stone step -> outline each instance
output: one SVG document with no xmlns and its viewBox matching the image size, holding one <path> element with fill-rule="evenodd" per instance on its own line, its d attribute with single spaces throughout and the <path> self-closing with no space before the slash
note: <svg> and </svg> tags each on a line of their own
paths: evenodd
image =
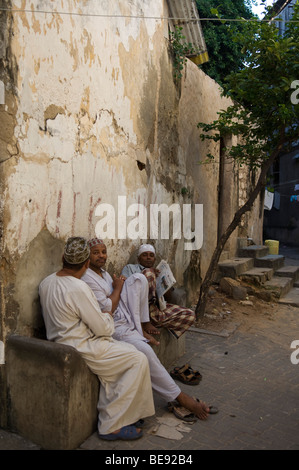
<svg viewBox="0 0 299 470">
<path fill-rule="evenodd" d="M 255 258 L 254 261 L 254 266 L 257 267 L 266 267 L 271 268 L 275 271 L 281 268 L 284 264 L 284 256 L 280 255 L 266 255 L 266 256 L 259 258 Z"/>
<path fill-rule="evenodd" d="M 220 277 L 229 277 L 234 279 L 239 276 L 243 273 L 253 268 L 254 264 L 254 259 L 252 258 L 241 258 L 237 257 L 235 258 L 223 261 L 218 263 L 218 269 Z"/>
<path fill-rule="evenodd" d="M 244 247 L 239 249 L 239 256 L 242 257 L 247 257 L 260 258 L 266 256 L 269 254 L 269 247 L 262 245 L 250 245 L 252 246 Z"/>
<path fill-rule="evenodd" d="M 275 276 L 287 277 L 291 278 L 295 281 L 298 281 L 299 279 L 299 266 L 284 266 L 275 271 Z"/>
<path fill-rule="evenodd" d="M 272 279 L 264 283 L 264 288 L 270 291 L 271 291 L 274 296 L 275 297 L 279 299 L 285 296 L 292 289 L 293 285 L 293 279 L 291 278 L 275 276 Z"/>
<path fill-rule="evenodd" d="M 229 252 L 227 251 L 222 251 L 221 255 L 220 256 L 219 262 L 225 261 L 229 259 Z"/>
<path fill-rule="evenodd" d="M 299 287 L 293 287 L 286 295 L 279 299 L 279 303 L 293 306 L 298 307 L 299 307 Z"/>
<path fill-rule="evenodd" d="M 257 283 L 264 283 L 267 281 L 272 279 L 273 275 L 273 269 L 269 268 L 260 267 L 256 267 L 247 271 L 240 275 L 240 278 L 245 281 L 247 279 L 251 280 L 252 281 L 257 281 Z"/>
</svg>

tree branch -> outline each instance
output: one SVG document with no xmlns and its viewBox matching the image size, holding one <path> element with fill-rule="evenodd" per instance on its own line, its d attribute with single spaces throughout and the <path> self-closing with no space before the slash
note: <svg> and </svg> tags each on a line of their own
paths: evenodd
<svg viewBox="0 0 299 470">
<path fill-rule="evenodd" d="M 284 134 L 285 136 L 284 128 L 282 128 L 280 134 L 280 139 L 276 148 L 272 153 L 267 161 L 263 164 L 258 181 L 254 189 L 253 189 L 244 205 L 239 208 L 230 224 L 221 236 L 212 256 L 209 267 L 207 271 L 203 282 L 201 286 L 199 298 L 195 311 L 196 317 L 196 321 L 202 318 L 204 314 L 207 302 L 208 290 L 213 281 L 214 275 L 216 271 L 221 254 L 226 243 L 232 233 L 238 226 L 243 215 L 251 209 L 256 199 L 265 185 L 268 171 L 280 152 L 284 144 Z"/>
</svg>

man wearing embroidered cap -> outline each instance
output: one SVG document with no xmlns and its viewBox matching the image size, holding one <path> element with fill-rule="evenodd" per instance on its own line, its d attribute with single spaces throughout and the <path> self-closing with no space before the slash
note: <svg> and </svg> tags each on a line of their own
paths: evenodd
<svg viewBox="0 0 299 470">
<path fill-rule="evenodd" d="M 99 416 L 98 425 L 99 437 L 109 440 L 122 439 L 135 439 L 142 436 L 142 430 L 131 424 L 143 418 L 154 414 L 154 408 L 148 362 L 146 356 L 131 345 L 111 338 L 114 332 L 114 322 L 111 314 L 102 311 L 91 289 L 81 278 L 89 266 L 90 247 L 84 237 L 72 237 L 67 240 L 63 255 L 63 267 L 59 272 L 51 274 L 40 283 L 39 291 L 43 315 L 48 339 L 54 341 L 72 346 L 80 353 L 93 373 L 97 375 L 100 381 L 100 393 L 98 405 Z"/>
<path fill-rule="evenodd" d="M 124 267 L 121 274 L 124 276 L 128 277 L 136 273 L 142 273 L 147 279 L 149 286 L 149 306 L 151 322 L 153 323 L 154 327 L 164 327 L 170 330 L 171 333 L 178 338 L 195 322 L 195 314 L 193 310 L 180 306 L 169 303 L 166 303 L 166 307 L 162 312 L 157 304 L 156 293 L 156 278 L 158 273 L 154 266 L 156 259 L 156 255 L 154 247 L 150 244 L 142 244 L 139 248 L 137 253 L 138 259 L 138 264 L 129 264 Z M 154 333 L 154 331 L 149 332 Z"/>
<path fill-rule="evenodd" d="M 130 282 L 125 284 L 125 290 L 129 290 L 127 293 L 127 300 L 124 302 L 124 293 L 123 289 L 126 278 L 123 276 L 118 277 L 115 275 L 111 276 L 104 268 L 107 258 L 107 249 L 102 239 L 96 238 L 92 238 L 88 243 L 91 252 L 90 257 L 90 266 L 86 271 L 82 278 L 91 288 L 95 294 L 102 311 L 114 312 L 115 316 L 115 311 L 120 301 L 125 310 L 131 308 L 134 312 L 138 310 L 138 317 L 137 321 L 140 335 L 144 335 L 149 339 L 152 344 L 158 344 L 158 341 L 151 337 L 147 330 L 152 328 L 150 324 L 147 301 L 148 295 L 148 285 L 145 279 L 141 274 L 137 274 L 131 277 Z M 129 303 L 134 301 L 136 305 L 130 307 Z"/>
<path fill-rule="evenodd" d="M 89 241 L 90 251 L 90 266 L 82 277 L 93 291 L 102 311 L 112 311 L 115 327 L 114 338 L 120 341 L 124 341 L 133 345 L 147 356 L 149 363 L 152 386 L 153 390 L 168 402 L 176 400 L 183 407 L 200 419 L 206 419 L 209 413 L 209 408 L 203 402 L 198 402 L 181 390 L 163 366 L 152 348 L 148 343 L 156 343 L 147 331 L 149 320 L 148 293 L 148 283 L 146 277 L 141 273 L 135 273 L 127 279 L 123 276 L 112 278 L 104 268 L 107 258 L 107 248 L 102 240 L 96 238 Z M 148 249 L 153 251 L 153 246 Z"/>
</svg>

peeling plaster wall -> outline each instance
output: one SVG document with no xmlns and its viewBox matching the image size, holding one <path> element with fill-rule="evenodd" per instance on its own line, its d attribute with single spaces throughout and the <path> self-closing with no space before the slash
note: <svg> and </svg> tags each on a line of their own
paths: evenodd
<svg viewBox="0 0 299 470">
<path fill-rule="evenodd" d="M 8 130 L 0 134 L 3 236 L 2 287 L 5 299 L 2 303 L 2 338 L 14 331 L 27 335 L 37 334 L 42 326 L 37 293 L 40 280 L 60 267 L 63 243 L 71 235 L 94 237 L 97 220 L 95 209 L 101 203 L 112 204 L 117 216 L 118 196 L 127 196 L 127 206 L 134 203 L 142 204 L 148 209 L 151 204 L 204 204 L 204 243 L 201 250 L 193 252 L 184 250 L 184 240 L 156 240 L 155 244 L 160 256 L 169 260 L 179 284 L 188 288 L 190 302 L 196 300 L 201 279 L 204 275 L 217 240 L 219 169 L 217 165 L 207 166 L 198 165 L 210 150 L 219 155 L 218 146 L 201 142 L 197 122 L 212 120 L 228 102 L 221 98 L 218 85 L 188 61 L 180 86 L 174 84 L 172 65 L 165 33 L 167 26 L 163 20 L 134 18 L 129 16 L 167 17 L 163 1 L 133 0 L 129 2 L 100 0 L 90 2 L 82 0 L 38 1 L 16 0 L 10 3 L 18 11 L 4 18 L 9 30 L 6 53 L 9 57 L 5 110 L 0 108 L 1 118 Z M 140 240 L 120 239 L 108 240 L 108 271 L 119 272 L 124 264 L 133 259 Z M 30 11 L 34 3 L 36 12 Z"/>
<path fill-rule="evenodd" d="M 152 104 L 144 89 L 144 82 L 148 75 L 148 64 L 157 60 L 154 55 L 152 43 L 155 33 L 163 43 L 164 39 L 152 25 L 138 19 L 87 17 L 63 15 L 20 13 L 14 15 L 14 37 L 12 51 L 18 59 L 19 72 L 18 79 L 19 102 L 15 135 L 18 141 L 21 157 L 8 180 L 9 188 L 19 188 L 14 195 L 10 189 L 8 197 L 12 197 L 16 210 L 7 227 L 7 249 L 11 252 L 24 253 L 30 241 L 45 227 L 57 238 L 64 238 L 73 234 L 83 233 L 88 236 L 94 234 L 92 215 L 97 204 L 103 201 L 115 204 L 117 193 L 111 189 L 116 187 L 119 195 L 138 191 L 142 178 L 134 165 L 136 150 L 145 151 L 144 142 L 146 137 L 142 131 L 140 108 L 145 100 Z M 83 11 L 91 15 L 103 12 L 128 15 L 131 11 L 122 7 L 123 2 L 113 2 L 114 8 L 105 1 L 98 1 L 94 10 L 87 2 L 55 2 L 55 8 L 59 11 Z M 139 5 L 149 7 L 149 2 L 136 2 L 136 12 L 150 14 Z M 39 2 L 41 9 L 49 10 L 49 2 Z M 159 16 L 163 13 L 160 6 L 155 12 L 151 6 L 151 13 Z M 153 109 L 145 109 L 152 120 Z M 24 2 L 15 2 L 16 7 L 24 6 Z"/>
<path fill-rule="evenodd" d="M 59 13 L 31 13 L 32 2 L 13 1 L 13 7 L 22 11 L 14 13 L 12 19 L 11 56 L 15 58 L 18 70 L 15 86 L 16 107 L 13 116 L 6 112 L 6 120 L 11 130 L 2 146 L 11 146 L 11 153 L 6 157 L 3 165 L 4 225 L 3 250 L 9 265 L 11 286 L 14 291 L 14 302 L 18 300 L 18 318 L 13 328 L 23 332 L 37 327 L 38 320 L 30 309 L 31 292 L 23 281 L 14 287 L 15 281 L 19 281 L 24 259 L 29 273 L 35 272 L 36 288 L 40 279 L 60 264 L 61 254 L 56 253 L 56 260 L 49 263 L 48 272 L 38 268 L 35 257 L 43 264 L 44 250 L 35 251 L 42 233 L 48 233 L 58 245 L 72 235 L 95 236 L 95 209 L 101 201 L 117 207 L 118 195 L 128 195 L 128 204 L 135 202 L 149 204 L 147 191 L 151 176 L 137 167 L 137 160 L 147 163 L 150 146 L 152 153 L 159 89 L 157 82 L 165 62 L 167 77 L 171 81 L 171 67 L 168 55 L 163 22 L 134 18 L 128 19 L 128 15 L 163 16 L 163 2 L 156 2 L 156 7 L 148 1 L 120 2 L 97 1 L 91 2 L 70 0 L 58 2 L 40 1 L 35 6 L 36 10 Z M 126 263 L 129 255 L 130 242 L 114 240 L 110 242 L 109 260 L 116 270 Z M 62 14 L 58 12 L 83 13 L 88 16 Z M 103 12 L 116 18 L 96 16 Z M 159 155 L 150 155 L 154 161 Z M 174 84 L 172 94 L 176 94 Z"/>
</svg>

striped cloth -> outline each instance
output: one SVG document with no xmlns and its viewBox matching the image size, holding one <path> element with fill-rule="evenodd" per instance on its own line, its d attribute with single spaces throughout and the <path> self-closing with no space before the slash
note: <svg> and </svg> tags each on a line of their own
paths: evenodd
<svg viewBox="0 0 299 470">
<path fill-rule="evenodd" d="M 154 326 L 167 328 L 177 339 L 195 322 L 195 312 L 191 309 L 168 303 L 166 304 L 166 308 L 162 311 L 157 307 L 156 290 L 156 277 L 153 271 L 146 267 L 142 272 L 148 280 L 149 288 L 149 310 L 151 319 Z"/>
</svg>

